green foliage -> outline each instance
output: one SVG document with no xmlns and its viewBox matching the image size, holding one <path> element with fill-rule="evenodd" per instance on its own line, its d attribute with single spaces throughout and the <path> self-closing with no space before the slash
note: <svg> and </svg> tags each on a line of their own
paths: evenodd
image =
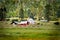
<svg viewBox="0 0 60 40">
<path fill-rule="evenodd" d="M 56 1 L 56 0 L 52 0 L 54 1 L 49 2 L 46 8 L 46 12 L 45 15 L 49 21 L 49 19 L 52 20 L 57 20 L 57 16 L 60 16 L 57 14 L 59 14 L 58 10 L 59 12 L 59 2 Z"/>
<path fill-rule="evenodd" d="M 20 9 L 20 15 L 19 13 L 20 17 L 20 18 L 24 18 L 24 16 L 23 9 Z"/>
<path fill-rule="evenodd" d="M 52 20 L 52 19 L 55 19 L 55 17 L 57 18 L 57 17 L 60 17 L 60 12 L 59 12 L 59 8 L 60 6 L 59 6 L 60 5 L 60 0 L 51 0 L 51 1 L 50 0 L 0 0 L 0 7 L 5 6 L 6 7 L 6 10 L 7 10 L 6 17 L 20 17 L 20 18 L 25 18 L 25 17 L 33 16 L 34 18 L 35 16 L 40 19 L 41 17 L 45 17 L 47 20 Z M 32 10 L 29 12 L 29 10 Z M 22 10 L 19 9 L 22 9 Z M 22 10 L 24 10 L 22 11 Z M 31 13 L 33 13 L 31 14 Z"/>
<path fill-rule="evenodd" d="M 50 10 L 51 10 L 51 6 L 52 5 L 48 4 L 45 6 L 46 10 L 45 18 L 49 21 L 50 19 L 50 17 L 49 17 L 51 13 Z"/>
</svg>

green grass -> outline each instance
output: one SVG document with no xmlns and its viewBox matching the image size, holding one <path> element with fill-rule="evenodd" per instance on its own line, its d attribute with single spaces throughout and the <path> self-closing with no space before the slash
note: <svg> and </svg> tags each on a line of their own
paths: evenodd
<svg viewBox="0 0 60 40">
<path fill-rule="evenodd" d="M 54 25 L 54 24 L 50 22 L 48 23 L 41 23 L 44 25 L 39 24 L 41 25 L 31 25 L 27 27 L 16 27 L 18 26 L 14 27 L 13 26 L 14 25 L 10 25 L 11 26 L 14 28 L 6 28 L 2 27 L 4 28 L 0 28 L 0 37 L 1 35 L 0 39 L 3 40 L 17 40 L 18 39 L 19 40 L 19 38 L 24 38 L 22 39 L 27 38 L 27 39 L 28 40 L 28 38 L 33 38 L 31 39 L 37 38 L 41 38 L 39 39 L 43 38 L 41 39 L 46 38 L 47 40 L 52 39 L 50 40 L 54 39 L 58 39 L 59 40 L 60 38 L 60 25 Z M 8 24 L 5 23 L 5 24 L 6 27 L 7 25 L 10 26 Z M 5 26 L 3 25 L 2 24 L 1 22 L 0 26 L 1 24 L 3 26 Z M 34 27 L 33 28 L 33 26 L 34 26 Z"/>
</svg>

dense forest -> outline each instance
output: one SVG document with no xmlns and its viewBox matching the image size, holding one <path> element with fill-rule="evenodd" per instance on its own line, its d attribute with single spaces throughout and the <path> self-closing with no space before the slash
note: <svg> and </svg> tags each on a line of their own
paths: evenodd
<svg viewBox="0 0 60 40">
<path fill-rule="evenodd" d="M 5 20 L 7 18 L 16 17 L 20 18 L 24 19 L 22 18 L 26 18 L 30 17 L 34 19 L 34 18 L 38 18 L 36 19 L 39 20 L 43 17 L 49 21 L 50 20 L 56 20 L 60 18 L 60 0 L 0 0 L 0 21 Z"/>
</svg>

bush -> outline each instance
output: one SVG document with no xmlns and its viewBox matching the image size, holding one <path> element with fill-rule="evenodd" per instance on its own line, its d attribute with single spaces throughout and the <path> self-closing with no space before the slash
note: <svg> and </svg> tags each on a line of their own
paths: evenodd
<svg viewBox="0 0 60 40">
<path fill-rule="evenodd" d="M 59 25 L 59 22 L 56 22 L 53 24 L 58 25 Z"/>
<path fill-rule="evenodd" d="M 6 21 L 10 21 L 10 19 L 6 19 Z"/>
<path fill-rule="evenodd" d="M 18 19 L 14 19 L 11 21 L 18 21 Z"/>
</svg>

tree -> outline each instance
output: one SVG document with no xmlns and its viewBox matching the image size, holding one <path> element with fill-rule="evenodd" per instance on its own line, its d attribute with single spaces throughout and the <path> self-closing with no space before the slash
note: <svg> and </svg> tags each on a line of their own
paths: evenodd
<svg viewBox="0 0 60 40">
<path fill-rule="evenodd" d="M 45 18 L 48 20 L 57 20 L 57 14 L 56 16 L 58 9 L 58 5 L 57 7 L 58 4 L 56 0 L 48 0 L 47 5 L 45 7 L 46 11 L 45 12 Z"/>
<path fill-rule="evenodd" d="M 48 4 L 45 6 L 46 10 L 45 17 L 49 22 L 50 18 L 51 17 L 49 17 L 51 13 L 50 10 L 51 10 L 51 6 L 52 5 Z"/>
<path fill-rule="evenodd" d="M 0 10 L 0 21 L 4 21 L 6 17 L 6 11 L 7 13 L 6 8 L 4 3 L 6 2 L 2 1 L 0 3 L 1 3 Z"/>
<path fill-rule="evenodd" d="M 23 9 L 20 9 L 19 18 L 21 18 L 22 21 L 24 17 Z"/>
</svg>

